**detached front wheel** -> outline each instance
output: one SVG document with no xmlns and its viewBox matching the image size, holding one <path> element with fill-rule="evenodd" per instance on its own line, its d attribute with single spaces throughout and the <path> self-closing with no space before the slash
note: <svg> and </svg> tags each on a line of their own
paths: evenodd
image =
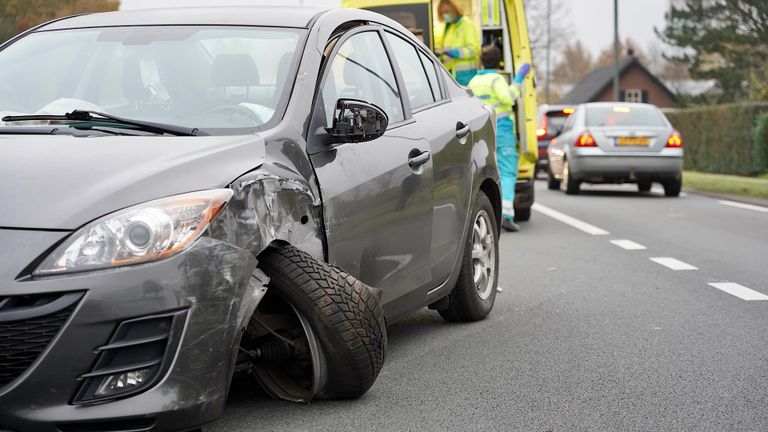
<svg viewBox="0 0 768 432">
<path fill-rule="evenodd" d="M 479 192 L 477 198 L 470 231 L 467 236 L 464 254 L 458 280 L 448 299 L 448 307 L 438 311 L 447 322 L 469 322 L 482 320 L 488 315 L 493 307 L 497 291 L 498 279 L 498 251 L 499 229 L 497 225 L 492 204 L 488 198 L 483 192 Z"/>
<path fill-rule="evenodd" d="M 350 275 L 290 245 L 270 247 L 260 258 L 261 268 L 270 279 L 269 291 L 252 318 L 243 350 L 251 356 L 251 372 L 269 394 L 277 398 L 308 403 L 313 397 L 331 399 L 358 398 L 372 386 L 384 364 L 387 339 L 385 318 L 381 305 L 381 290 L 366 285 Z"/>
</svg>

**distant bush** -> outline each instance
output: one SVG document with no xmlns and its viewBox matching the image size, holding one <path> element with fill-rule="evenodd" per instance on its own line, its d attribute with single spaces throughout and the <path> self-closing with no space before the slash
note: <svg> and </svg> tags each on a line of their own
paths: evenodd
<svg viewBox="0 0 768 432">
<path fill-rule="evenodd" d="M 685 148 L 685 169 L 713 173 L 744 175 L 756 175 L 768 171 L 768 103 L 749 103 L 745 104 L 733 104 L 680 110 L 666 113 L 675 128 L 682 134 Z"/>
</svg>

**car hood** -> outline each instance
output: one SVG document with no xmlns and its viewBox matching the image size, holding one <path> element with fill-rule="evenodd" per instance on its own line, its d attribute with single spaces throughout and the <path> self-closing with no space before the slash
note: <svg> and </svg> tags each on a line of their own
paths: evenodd
<svg viewBox="0 0 768 432">
<path fill-rule="evenodd" d="M 193 191 L 226 186 L 241 175 L 261 165 L 265 154 L 264 140 L 256 135 L 216 137 L 88 137 L 21 135 L 0 136 L 0 228 L 12 228 L 73 230 L 94 219 L 123 208 L 158 198 Z"/>
</svg>

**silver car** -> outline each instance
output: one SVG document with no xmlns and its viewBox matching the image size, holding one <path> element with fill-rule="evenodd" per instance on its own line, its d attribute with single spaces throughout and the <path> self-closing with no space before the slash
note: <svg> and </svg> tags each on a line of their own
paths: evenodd
<svg viewBox="0 0 768 432">
<path fill-rule="evenodd" d="M 683 160 L 683 142 L 679 132 L 674 129 L 666 117 L 657 107 L 648 104 L 600 102 L 580 105 L 564 125 L 562 133 L 549 143 L 548 156 L 550 166 L 549 189 L 555 190 L 559 188 L 568 194 L 578 194 L 582 183 L 636 183 L 640 192 L 650 191 L 653 182 L 662 183 L 666 196 L 678 196 L 681 192 Z"/>
</svg>

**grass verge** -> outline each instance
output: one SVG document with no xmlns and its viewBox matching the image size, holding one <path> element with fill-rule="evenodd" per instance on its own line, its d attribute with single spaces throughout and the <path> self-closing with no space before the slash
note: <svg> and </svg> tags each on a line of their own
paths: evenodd
<svg viewBox="0 0 768 432">
<path fill-rule="evenodd" d="M 725 175 L 704 173 L 691 171 L 685 171 L 683 177 L 683 185 L 687 188 L 710 192 L 739 195 L 759 198 L 768 200 L 768 178 L 760 178 Z"/>
</svg>

